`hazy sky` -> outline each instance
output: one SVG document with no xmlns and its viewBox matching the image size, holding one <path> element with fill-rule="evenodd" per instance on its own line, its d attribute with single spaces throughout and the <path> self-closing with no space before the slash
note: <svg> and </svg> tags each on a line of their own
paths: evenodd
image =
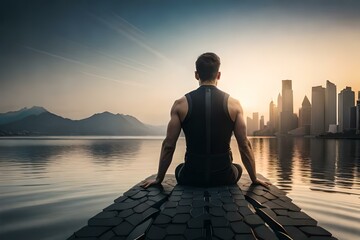
<svg viewBox="0 0 360 240">
<path fill-rule="evenodd" d="M 169 110 L 174 100 L 198 86 L 194 78 L 195 60 L 203 52 L 211 51 L 220 55 L 222 77 L 218 87 L 239 99 L 248 116 L 255 110 L 268 119 L 268 106 L 271 99 L 275 100 L 281 89 L 281 79 L 293 79 L 294 109 L 296 113 L 305 94 L 311 99 L 311 86 L 324 85 L 327 79 L 336 84 L 338 92 L 346 86 L 350 86 L 356 91 L 360 90 L 360 1 L 284 1 L 168 1 L 145 0 L 139 1 L 10 1 L 0 1 L 0 113 L 34 105 L 43 106 L 55 114 L 74 119 L 86 118 L 94 113 L 107 111 L 132 115 L 147 123 L 164 124 L 169 120 Z"/>
</svg>

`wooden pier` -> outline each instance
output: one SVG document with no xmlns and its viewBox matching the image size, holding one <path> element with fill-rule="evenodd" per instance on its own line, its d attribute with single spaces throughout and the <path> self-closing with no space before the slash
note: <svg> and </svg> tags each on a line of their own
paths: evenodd
<svg viewBox="0 0 360 240">
<path fill-rule="evenodd" d="M 259 186 L 253 186 L 248 176 L 243 176 L 237 185 L 208 188 L 201 188 L 177 185 L 174 175 L 167 175 L 161 187 L 140 188 L 140 183 L 131 188 L 101 212 L 89 219 L 88 224 L 67 239 L 88 240 L 149 239 L 153 240 L 158 239 L 267 239 L 331 240 L 336 239 L 330 232 L 317 225 L 317 221 L 306 214 L 281 190 L 271 185 L 269 189 Z M 257 176 L 265 180 L 263 176 Z"/>
</svg>

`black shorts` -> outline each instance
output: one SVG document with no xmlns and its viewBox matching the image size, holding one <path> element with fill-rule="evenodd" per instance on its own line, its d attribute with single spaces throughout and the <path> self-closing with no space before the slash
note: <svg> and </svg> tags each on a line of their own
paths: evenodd
<svg viewBox="0 0 360 240">
<path fill-rule="evenodd" d="M 203 174 L 196 173 L 191 171 L 191 169 L 186 169 L 185 164 L 181 163 L 176 167 L 175 172 L 175 176 L 178 184 L 196 186 L 203 187 L 207 187 L 227 185 L 236 184 L 239 180 L 242 174 L 242 167 L 238 164 L 231 163 L 228 168 L 224 169 L 220 171 L 211 173 L 209 181 L 205 182 Z"/>
</svg>

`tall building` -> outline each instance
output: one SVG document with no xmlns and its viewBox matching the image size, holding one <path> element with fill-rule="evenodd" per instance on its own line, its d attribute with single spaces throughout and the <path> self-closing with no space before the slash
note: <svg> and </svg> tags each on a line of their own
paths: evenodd
<svg viewBox="0 0 360 240">
<path fill-rule="evenodd" d="M 265 125 L 264 122 L 264 117 L 263 114 L 260 118 L 260 130 L 264 130 Z"/>
<path fill-rule="evenodd" d="M 329 126 L 332 125 L 336 125 L 337 121 L 336 122 L 337 115 L 336 94 L 337 94 L 336 85 L 327 80 L 326 82 L 325 97 L 325 131 L 326 133 L 329 129 Z"/>
<path fill-rule="evenodd" d="M 355 93 L 351 89 L 351 87 L 347 87 L 341 91 L 338 95 L 338 114 L 339 128 L 339 132 L 342 132 L 350 130 L 350 121 L 351 107 L 354 107 L 355 97 Z"/>
<path fill-rule="evenodd" d="M 282 96 L 279 92 L 277 99 L 277 103 L 279 114 L 282 110 Z"/>
<path fill-rule="evenodd" d="M 310 126 L 311 124 L 311 104 L 307 96 L 305 96 L 302 103 L 302 107 L 299 110 L 299 127 Z"/>
<path fill-rule="evenodd" d="M 292 125 L 291 129 L 294 129 L 298 127 L 299 121 L 298 115 L 295 113 L 293 113 L 292 120 Z"/>
<path fill-rule="evenodd" d="M 309 135 L 310 134 L 311 114 L 311 106 L 310 102 L 307 97 L 308 96 L 305 96 L 302 103 L 302 107 L 299 109 L 298 126 L 298 127 L 290 131 L 289 132 L 290 135 L 299 136 Z M 294 115 L 295 122 L 297 118 L 295 114 Z"/>
<path fill-rule="evenodd" d="M 254 131 L 253 132 L 253 127 L 252 118 L 248 117 L 246 119 L 246 126 L 247 134 L 248 136 L 252 136 Z"/>
<path fill-rule="evenodd" d="M 259 114 L 260 113 L 257 112 L 253 113 L 253 121 L 254 131 L 260 130 L 259 129 Z"/>
<path fill-rule="evenodd" d="M 356 131 L 356 123 L 357 119 L 356 116 L 357 118 L 356 114 L 357 116 L 356 112 L 357 108 L 358 107 L 354 106 L 350 108 L 350 130 L 355 131 Z"/>
<path fill-rule="evenodd" d="M 315 86 L 317 87 L 312 87 L 312 98 L 311 117 L 311 121 L 310 134 L 313 135 L 317 135 L 325 133 L 325 90 L 326 89 L 321 86 Z"/>
<path fill-rule="evenodd" d="M 356 106 L 356 134 L 360 134 L 360 91 L 358 91 L 358 98 Z"/>
<path fill-rule="evenodd" d="M 358 96 L 355 106 L 351 107 L 350 112 L 350 130 L 353 130 L 355 132 L 357 131 L 358 121 L 358 116 L 357 118 L 358 112 L 357 114 L 358 110 L 358 103 L 360 99 L 359 96 L 360 98 L 360 90 L 358 93 Z"/>
<path fill-rule="evenodd" d="M 256 111 L 256 113 L 253 113 L 253 118 L 247 117 L 247 135 L 252 136 L 253 136 L 255 131 L 259 130 L 259 115 Z"/>
<path fill-rule="evenodd" d="M 276 106 L 272 100 L 269 105 L 269 122 L 268 126 L 271 131 L 274 132 L 278 131 L 278 110 Z"/>
<path fill-rule="evenodd" d="M 296 124 L 294 120 L 293 109 L 293 98 L 292 81 L 290 80 L 283 80 L 282 83 L 282 102 L 280 116 L 280 133 L 282 134 L 286 134 L 291 130 L 295 128 L 296 128 Z"/>
<path fill-rule="evenodd" d="M 282 80 L 282 112 L 289 112 L 293 113 L 293 95 L 292 84 L 292 80 Z"/>
<path fill-rule="evenodd" d="M 280 129 L 280 120 L 282 108 L 282 97 L 280 93 L 279 92 L 277 99 L 277 120 L 276 131 L 279 131 Z"/>
</svg>

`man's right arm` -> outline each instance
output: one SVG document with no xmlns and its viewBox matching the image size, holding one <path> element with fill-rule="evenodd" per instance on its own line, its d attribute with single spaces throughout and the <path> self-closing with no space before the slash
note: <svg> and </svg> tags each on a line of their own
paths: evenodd
<svg viewBox="0 0 360 240">
<path fill-rule="evenodd" d="M 171 110 L 170 115 L 170 120 L 168 124 L 166 137 L 163 141 L 160 154 L 158 171 L 156 179 L 149 179 L 142 182 L 142 187 L 146 188 L 152 185 L 160 184 L 163 180 L 168 169 L 172 161 L 173 155 L 176 147 L 176 143 L 180 134 L 181 128 L 181 123 L 180 112 L 184 111 L 184 101 L 187 100 L 183 97 L 175 102 Z"/>
<path fill-rule="evenodd" d="M 235 119 L 234 134 L 236 138 L 241 156 L 242 161 L 251 179 L 254 184 L 259 184 L 267 187 L 272 184 L 257 179 L 256 174 L 256 169 L 255 160 L 251 144 L 247 137 L 246 132 L 246 127 L 243 114 L 243 110 L 238 100 L 232 99 L 231 110 Z"/>
</svg>

